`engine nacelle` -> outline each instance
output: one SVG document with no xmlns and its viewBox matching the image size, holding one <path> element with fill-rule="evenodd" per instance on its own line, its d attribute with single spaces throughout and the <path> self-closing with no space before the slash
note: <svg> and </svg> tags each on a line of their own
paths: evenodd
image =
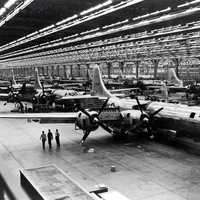
<svg viewBox="0 0 200 200">
<path fill-rule="evenodd" d="M 121 121 L 123 126 L 130 127 L 134 125 L 140 121 L 141 116 L 141 112 L 138 110 L 128 110 L 126 111 L 122 111 L 121 114 L 121 119 L 122 119 Z"/>
<path fill-rule="evenodd" d="M 82 112 L 78 112 L 75 124 L 77 127 L 84 131 L 89 131 L 87 132 L 95 131 L 99 126 L 99 124 L 97 123 L 99 119 L 98 119 L 97 115 L 98 113 L 94 111 L 90 111 L 92 112 L 87 112 L 91 115 L 92 121 L 91 120 L 89 117 Z"/>
</svg>

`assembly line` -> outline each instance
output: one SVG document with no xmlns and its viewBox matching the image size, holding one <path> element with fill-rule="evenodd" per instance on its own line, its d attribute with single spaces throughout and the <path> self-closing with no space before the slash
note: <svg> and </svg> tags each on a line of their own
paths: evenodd
<svg viewBox="0 0 200 200">
<path fill-rule="evenodd" d="M 1 0 L 0 5 L 0 190 L 0 200 L 153 200 L 200 200 L 200 153 L 200 42 L 200 0 L 61 0 L 57 1 L 51 0 L 42 1 L 30 0 Z"/>
<path fill-rule="evenodd" d="M 1 135 L 2 147 L 12 152 L 12 148 L 17 148 L 21 153 L 25 154 L 31 152 L 32 157 L 34 153 L 42 159 L 47 155 L 46 162 L 40 160 L 29 165 L 17 163 L 19 158 L 14 152 L 9 156 L 12 161 L 23 168 L 33 168 L 39 165 L 45 166 L 48 163 L 54 163 L 72 176 L 71 165 L 78 167 L 75 163 L 83 156 L 86 160 L 87 165 L 80 171 L 75 173 L 76 179 L 90 191 L 94 190 L 93 184 L 97 184 L 101 179 L 105 185 L 113 188 L 130 199 L 148 199 L 150 195 L 154 199 L 169 198 L 182 199 L 187 198 L 188 194 L 194 200 L 198 194 L 197 186 L 189 182 L 184 183 L 181 181 L 182 177 L 188 176 L 188 180 L 199 170 L 196 164 L 198 155 L 190 153 L 199 148 L 197 141 L 199 137 L 199 121 L 198 106 L 190 106 L 170 103 L 145 100 L 141 95 L 133 99 L 125 97 L 119 98 L 109 92 L 106 88 L 103 82 L 102 76 L 98 65 L 92 65 L 93 69 L 93 77 L 91 94 L 68 96 L 61 97 L 62 101 L 74 100 L 74 112 L 57 112 L 53 111 L 44 113 L 40 111 L 36 113 L 32 111 L 28 112 L 2 112 L 0 115 L 0 119 L 3 124 L 7 124 L 19 121 L 16 135 L 11 134 L 9 137 L 19 137 L 30 126 L 27 137 L 33 137 L 33 143 L 23 139 L 23 142 L 28 142 L 24 150 L 17 147 L 17 143 L 13 141 L 13 147 L 8 143 L 5 143 L 5 137 Z M 42 153 L 39 140 L 40 134 L 44 129 L 47 134 L 47 129 L 51 130 L 58 129 L 60 133 L 61 147 L 57 149 L 53 138 L 53 146 Z M 180 162 L 179 156 L 183 157 L 183 154 L 194 160 L 190 163 L 184 163 L 185 167 L 193 169 L 193 164 L 195 164 L 194 172 L 190 170 L 190 175 L 182 174 L 180 178 L 176 177 L 161 164 L 168 165 L 170 160 L 172 170 L 174 165 L 173 162 Z M 144 186 L 146 181 L 150 181 L 149 187 L 144 194 L 138 187 L 125 191 L 121 184 L 116 184 L 116 180 L 120 177 L 123 184 L 134 179 L 139 184 L 138 179 Z M 162 184 L 156 179 L 144 173 L 145 167 L 150 162 L 152 165 L 151 170 L 155 171 L 160 170 Z M 99 107 L 86 107 L 84 99 L 95 101 L 98 99 L 101 103 Z M 172 180 L 181 185 L 172 189 L 168 188 Z M 4 106 L 2 101 L 1 109 L 8 109 L 14 103 L 8 103 Z M 114 166 L 116 173 L 110 176 L 108 171 Z M 103 171 L 101 170 L 105 170 L 108 182 L 101 178 Z M 131 176 L 132 171 L 138 175 L 135 178 Z M 82 180 L 82 176 L 95 177 Z M 11 131 L 13 126 L 11 126 L 3 135 Z M 88 166 L 92 175 L 86 173 Z M 75 132 L 84 132 L 82 137 Z M 156 160 L 157 158 L 161 159 L 157 167 Z M 27 162 L 26 156 L 20 162 Z M 137 192 L 137 196 L 133 198 L 133 192 Z M 63 162 L 67 162 L 67 166 L 63 167 Z M 178 153 L 179 157 L 175 156 L 175 161 L 173 155 Z M 63 156 L 67 154 L 66 159 L 62 160 Z M 44 85 L 41 92 L 45 93 Z M 163 180 L 167 177 L 171 177 L 171 179 Z M 78 158 L 73 157 L 78 153 Z M 97 168 L 92 173 L 93 167 Z M 103 151 L 105 155 L 101 159 Z M 37 75 L 35 80 L 39 81 Z M 181 173 L 188 173 L 186 170 Z M 110 134 L 115 139 L 112 140 Z M 94 157 L 89 155 L 94 153 Z M 182 194 L 182 190 L 187 192 Z M 6 158 L 5 162 L 9 162 Z M 93 166 L 93 162 L 97 163 Z M 180 170 L 184 169 L 176 167 Z M 68 161 L 69 158 L 73 160 Z M 185 140 L 186 137 L 189 141 Z"/>
<path fill-rule="evenodd" d="M 116 137 L 126 137 L 127 133 L 133 132 L 147 130 L 147 136 L 152 138 L 155 136 L 165 135 L 168 139 L 171 138 L 175 139 L 177 137 L 187 136 L 191 138 L 198 138 L 200 134 L 199 131 L 199 107 L 195 106 L 180 105 L 176 104 L 159 102 L 153 102 L 136 99 L 119 98 L 111 94 L 106 88 L 103 82 L 99 67 L 100 66 L 95 65 L 93 71 L 94 70 L 91 96 L 85 95 L 71 98 L 75 100 L 79 99 L 79 104 L 74 104 L 75 109 L 81 110 L 75 115 L 74 113 L 70 115 L 66 116 L 66 121 L 69 117 L 71 121 L 72 117 L 77 125 L 85 133 L 81 141 L 84 142 L 89 135 L 91 131 L 95 131 L 100 126 L 107 131 Z M 97 112 L 88 107 L 89 111 L 83 108 L 83 99 L 91 99 L 95 98 L 106 99 L 99 111 Z M 107 107 L 114 107 L 120 109 L 117 111 L 115 110 L 110 112 L 105 118 L 100 117 L 101 113 Z M 36 118 L 34 113 L 25 114 L 19 115 L 19 117 Z M 48 118 L 55 118 L 54 113 L 48 113 Z M 17 114 L 4 116 L 7 118 L 10 117 L 17 117 Z M 44 118 L 43 112 L 42 114 L 37 114 L 38 117 Z M 66 95 L 63 100 L 69 100 Z M 59 118 L 59 113 L 57 113 L 56 118 Z M 115 114 L 115 118 L 113 119 L 113 114 Z M 63 120 L 63 115 L 60 116 Z"/>
</svg>

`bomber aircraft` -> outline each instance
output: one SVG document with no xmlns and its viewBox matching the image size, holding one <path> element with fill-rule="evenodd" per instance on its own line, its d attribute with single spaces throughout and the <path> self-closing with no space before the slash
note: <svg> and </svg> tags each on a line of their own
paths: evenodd
<svg viewBox="0 0 200 200">
<path fill-rule="evenodd" d="M 45 118 L 50 119 L 65 119 L 69 122 L 75 122 L 76 126 L 83 130 L 84 135 L 81 140 L 82 144 L 93 130 L 94 132 L 99 126 L 101 127 L 114 136 L 126 137 L 127 133 L 143 130 L 146 129 L 145 133 L 151 138 L 157 135 L 163 135 L 174 139 L 178 137 L 187 136 L 191 138 L 200 138 L 200 108 L 196 106 L 190 106 L 177 104 L 158 102 L 141 101 L 137 99 L 120 99 L 114 96 L 106 89 L 101 76 L 100 70 L 98 65 L 94 65 L 94 76 L 92 88 L 92 95 L 106 100 L 99 111 L 87 110 L 78 105 L 79 112 L 75 113 L 32 113 L 18 114 L 14 113 L 6 114 L 0 114 L 0 118 L 20 118 L 41 119 Z M 114 113 L 110 112 L 110 115 L 102 115 L 107 106 L 118 108 L 118 112 L 114 112 L 116 118 L 112 119 Z"/>
<path fill-rule="evenodd" d="M 13 71 L 12 72 L 12 76 L 11 85 L 8 89 L 8 92 L 6 93 L 1 93 L 0 96 L 0 100 L 5 101 L 14 101 L 12 102 L 19 101 L 31 101 L 33 97 L 36 93 L 41 93 L 42 89 L 42 85 L 41 84 L 38 76 L 38 72 L 36 68 L 35 73 L 35 83 L 33 84 L 28 84 L 24 83 L 22 84 L 16 83 L 16 82 Z"/>
<path fill-rule="evenodd" d="M 53 89 L 49 87 L 45 87 L 43 83 L 43 82 L 40 81 L 40 78 L 38 73 L 38 69 L 36 67 L 35 72 L 35 80 L 34 84 L 29 84 L 25 83 L 21 84 L 17 84 L 15 79 L 13 71 L 12 72 L 12 76 L 11 85 L 8 89 L 9 92 L 0 94 L 0 100 L 5 101 L 16 102 L 23 101 L 32 102 L 36 100 L 38 102 L 45 102 L 50 99 L 54 100 L 53 101 L 61 98 L 65 96 L 73 96 L 78 95 L 78 92 L 74 91 L 76 90 L 60 89 Z"/>
</svg>

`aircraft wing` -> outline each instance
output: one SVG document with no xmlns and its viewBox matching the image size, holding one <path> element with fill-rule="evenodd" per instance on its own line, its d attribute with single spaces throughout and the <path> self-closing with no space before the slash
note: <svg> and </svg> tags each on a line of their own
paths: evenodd
<svg viewBox="0 0 200 200">
<path fill-rule="evenodd" d="M 78 100 L 81 99 L 79 100 L 84 99 L 93 99 L 100 98 L 98 96 L 84 95 L 77 95 L 73 96 L 65 96 L 59 99 L 64 100 Z"/>
<path fill-rule="evenodd" d="M 0 96 L 0 101 L 7 101 L 7 100 L 9 96 L 9 94 L 7 93 L 1 93 Z"/>
<path fill-rule="evenodd" d="M 0 118 L 15 119 L 24 119 L 41 120 L 50 120 L 51 123 L 54 123 L 54 121 L 58 123 L 59 119 L 62 123 L 73 123 L 75 121 L 77 113 L 71 113 L 67 112 L 69 113 L 0 113 Z"/>
<path fill-rule="evenodd" d="M 136 92 L 140 89 L 137 87 L 133 88 L 125 88 L 119 89 L 109 90 L 113 95 L 113 93 L 122 92 L 132 92 L 132 91 Z"/>
</svg>

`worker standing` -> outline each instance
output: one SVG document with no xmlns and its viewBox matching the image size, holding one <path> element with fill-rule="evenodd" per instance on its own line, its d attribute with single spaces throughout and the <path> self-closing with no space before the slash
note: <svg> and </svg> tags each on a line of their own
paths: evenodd
<svg viewBox="0 0 200 200">
<path fill-rule="evenodd" d="M 46 135 L 43 130 L 42 133 L 40 137 L 41 141 L 42 139 L 42 145 L 44 151 L 45 149 L 45 145 L 46 139 Z"/>
<path fill-rule="evenodd" d="M 47 136 L 48 139 L 49 149 L 53 148 L 52 147 L 51 139 L 52 140 L 53 139 L 53 135 L 50 129 L 49 128 Z"/>
<path fill-rule="evenodd" d="M 55 135 L 56 145 L 57 143 L 57 148 L 60 148 L 60 132 L 59 134 L 58 129 L 56 129 Z"/>
</svg>

